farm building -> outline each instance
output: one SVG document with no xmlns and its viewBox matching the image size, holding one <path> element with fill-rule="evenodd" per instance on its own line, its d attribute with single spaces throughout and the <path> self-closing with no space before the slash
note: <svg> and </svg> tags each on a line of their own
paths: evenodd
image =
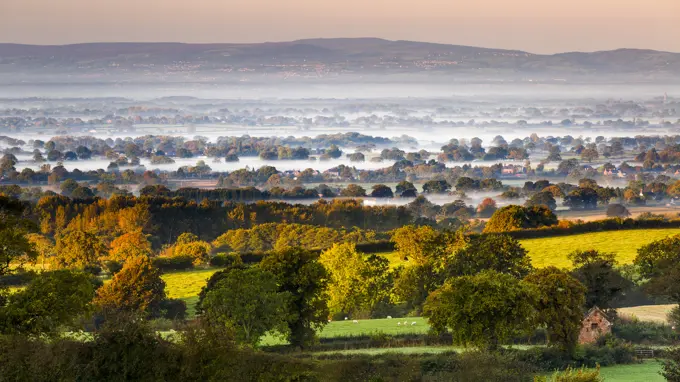
<svg viewBox="0 0 680 382">
<path fill-rule="evenodd" d="M 582 344 L 594 343 L 600 335 L 605 335 L 611 332 L 612 323 L 601 309 L 595 306 L 586 313 L 582 322 L 582 327 L 579 336 L 579 343 Z"/>
</svg>

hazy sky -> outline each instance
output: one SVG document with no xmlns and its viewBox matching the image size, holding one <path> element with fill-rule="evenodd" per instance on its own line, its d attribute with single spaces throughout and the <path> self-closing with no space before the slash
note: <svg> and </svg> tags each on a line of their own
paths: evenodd
<svg viewBox="0 0 680 382">
<path fill-rule="evenodd" d="M 0 0 L 0 42 L 40 44 L 58 44 L 101 41 L 243 42 L 281 41 L 320 37 L 375 37 L 518 49 L 539 53 L 547 53 L 578 50 L 589 51 L 626 47 L 656 49 L 680 52 L 680 0 L 346 0 Z"/>
</svg>

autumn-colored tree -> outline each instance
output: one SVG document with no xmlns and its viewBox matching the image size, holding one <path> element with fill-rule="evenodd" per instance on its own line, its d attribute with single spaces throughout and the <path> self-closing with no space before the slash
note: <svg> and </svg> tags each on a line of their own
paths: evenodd
<svg viewBox="0 0 680 382">
<path fill-rule="evenodd" d="M 151 244 L 144 233 L 138 230 L 137 231 L 129 232 L 122 235 L 113 240 L 110 245 L 109 260 L 123 262 L 130 258 L 141 256 L 150 256 L 152 253 L 152 249 Z"/>
<path fill-rule="evenodd" d="M 149 209 L 149 206 L 143 203 L 140 203 L 132 207 L 121 209 L 118 213 L 118 225 L 121 232 L 131 232 L 139 230 L 145 230 L 149 228 L 151 217 Z"/>
<path fill-rule="evenodd" d="M 432 227 L 426 226 L 417 226 L 408 225 L 400 228 L 394 231 L 391 239 L 395 244 L 396 249 L 401 257 L 417 264 L 422 264 L 426 262 L 428 257 L 430 257 L 438 247 L 438 243 L 437 239 L 439 235 Z"/>
<path fill-rule="evenodd" d="M 171 256 L 182 256 L 191 257 L 196 265 L 207 263 L 209 259 L 212 247 L 209 243 L 202 241 L 195 235 L 191 233 L 184 233 L 178 237 L 175 245 L 166 253 Z"/>
<path fill-rule="evenodd" d="M 61 236 L 57 237 L 55 250 L 56 252 L 56 262 L 58 267 L 65 268 L 77 268 L 82 269 L 86 267 L 98 265 L 101 257 L 106 255 L 107 251 L 106 247 L 97 236 L 91 233 L 78 230 L 73 230 Z"/>
<path fill-rule="evenodd" d="M 145 256 L 140 256 L 128 260 L 120 271 L 114 275 L 113 279 L 98 290 L 95 300 L 96 305 L 102 309 L 114 309 L 149 314 L 154 314 L 158 312 L 161 303 L 165 298 L 165 283 L 161 278 L 161 274 L 159 270 L 153 267 L 151 260 Z"/>
<path fill-rule="evenodd" d="M 495 201 L 491 198 L 485 198 L 477 207 L 476 211 L 479 217 L 486 218 L 492 216 L 495 211 L 497 210 L 497 206 Z"/>
</svg>

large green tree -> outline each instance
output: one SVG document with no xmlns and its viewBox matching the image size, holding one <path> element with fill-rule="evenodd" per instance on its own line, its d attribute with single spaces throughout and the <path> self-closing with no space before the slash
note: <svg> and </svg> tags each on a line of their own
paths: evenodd
<svg viewBox="0 0 680 382">
<path fill-rule="evenodd" d="M 289 330 L 288 339 L 291 344 L 296 347 L 305 347 L 313 343 L 316 339 L 316 331 L 324 326 L 327 322 L 329 312 L 327 304 L 327 291 L 328 275 L 323 265 L 319 263 L 317 254 L 298 248 L 293 248 L 275 252 L 266 256 L 260 264 L 263 269 L 272 273 L 276 278 L 280 292 L 287 292 L 291 293 L 290 310 L 294 315 L 288 323 Z"/>
<path fill-rule="evenodd" d="M 23 217 L 24 213 L 28 210 L 28 204 L 18 200 L 10 198 L 4 195 L 0 194 L 0 276 L 10 273 L 13 267 L 18 266 L 24 263 L 35 261 L 38 255 L 33 245 L 28 239 L 27 234 L 36 230 L 37 227 L 29 220 Z"/>
<path fill-rule="evenodd" d="M 634 262 L 638 268 L 642 277 L 649 281 L 645 284 L 645 289 L 651 294 L 668 298 L 680 304 L 680 234 L 653 242 L 638 249 L 638 254 Z"/>
<path fill-rule="evenodd" d="M 466 244 L 453 252 L 453 255 L 444 259 L 444 267 L 448 276 L 456 276 L 473 275 L 485 270 L 492 270 L 510 275 L 517 278 L 522 278 L 531 272 L 533 268 L 526 251 L 517 240 L 508 235 L 488 234 L 486 235 L 473 235 L 466 238 Z"/>
<path fill-rule="evenodd" d="M 235 269 L 227 274 L 207 293 L 202 303 L 203 312 L 202 317 L 212 325 L 221 325 L 233 331 L 238 342 L 252 346 L 256 346 L 263 335 L 270 331 L 278 331 L 284 333 L 288 331 L 288 324 L 290 315 L 289 306 L 290 292 L 279 292 L 275 277 L 269 272 L 256 268 Z"/>
<path fill-rule="evenodd" d="M 568 255 L 573 265 L 572 275 L 582 283 L 587 288 L 585 306 L 587 308 L 597 306 L 603 309 L 611 308 L 613 302 L 633 286 L 631 281 L 627 280 L 616 267 L 617 263 L 613 254 L 600 252 L 596 250 L 587 250 L 585 251 L 576 251 Z"/>
<path fill-rule="evenodd" d="M 525 278 L 526 282 L 534 286 L 537 296 L 535 307 L 537 311 L 536 318 L 539 325 L 546 327 L 549 345 L 558 346 L 571 353 L 577 346 L 584 310 L 586 288 L 575 278 L 565 271 L 554 267 L 548 267 L 535 271 Z"/>
<path fill-rule="evenodd" d="M 90 305 L 95 293 L 95 286 L 91 276 L 81 273 L 75 273 L 68 270 L 59 270 L 51 272 L 43 273 L 32 280 L 27 287 L 10 295 L 5 306 L 0 306 L 0 333 L 18 333 L 31 335 L 54 334 L 63 327 L 72 324 L 75 319 L 90 310 Z"/>
<path fill-rule="evenodd" d="M 429 295 L 423 309 L 423 315 L 428 317 L 431 327 L 438 332 L 450 331 L 456 343 L 475 346 L 481 349 L 496 350 L 501 344 L 514 336 L 531 330 L 535 321 L 535 294 L 532 287 L 512 276 L 491 270 L 487 270 L 472 276 L 463 276 L 450 279 L 440 288 Z"/>
<path fill-rule="evenodd" d="M 345 243 L 343 244 L 335 244 L 329 249 L 323 252 L 320 257 L 320 261 L 326 269 L 329 275 L 328 291 L 329 299 L 328 304 L 331 315 L 345 314 L 353 316 L 360 314 L 370 314 L 378 304 L 389 302 L 393 283 L 393 275 L 389 268 L 389 261 L 382 257 L 373 255 L 369 256 L 357 251 L 354 243 Z"/>
</svg>

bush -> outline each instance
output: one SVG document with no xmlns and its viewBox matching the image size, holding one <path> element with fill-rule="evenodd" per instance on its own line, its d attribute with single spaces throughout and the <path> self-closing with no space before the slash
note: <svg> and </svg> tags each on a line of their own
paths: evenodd
<svg viewBox="0 0 680 382">
<path fill-rule="evenodd" d="M 184 320 L 186 317 L 186 313 L 187 309 L 186 302 L 180 299 L 163 299 L 160 304 L 160 316 L 167 319 L 172 320 Z"/>
<path fill-rule="evenodd" d="M 582 368 L 577 370 L 572 368 L 568 368 L 568 369 L 562 372 L 557 372 L 550 377 L 535 377 L 533 382 L 600 382 L 604 380 L 600 376 L 599 367 L 597 369 L 592 371 L 588 371 Z"/>
<path fill-rule="evenodd" d="M 194 268 L 193 260 L 195 260 L 190 256 L 174 256 L 172 257 L 157 257 L 152 259 L 153 266 L 157 268 L 162 271 L 185 270 Z"/>
<path fill-rule="evenodd" d="M 612 328 L 613 335 L 625 341 L 637 344 L 653 344 L 657 345 L 664 344 L 666 345 L 678 343 L 680 340 L 680 334 L 676 333 L 670 326 L 660 323 L 627 319 L 620 318 Z"/>
<path fill-rule="evenodd" d="M 210 259 L 210 265 L 217 267 L 228 267 L 242 265 L 243 261 L 241 257 L 238 253 L 219 253 Z"/>
</svg>

